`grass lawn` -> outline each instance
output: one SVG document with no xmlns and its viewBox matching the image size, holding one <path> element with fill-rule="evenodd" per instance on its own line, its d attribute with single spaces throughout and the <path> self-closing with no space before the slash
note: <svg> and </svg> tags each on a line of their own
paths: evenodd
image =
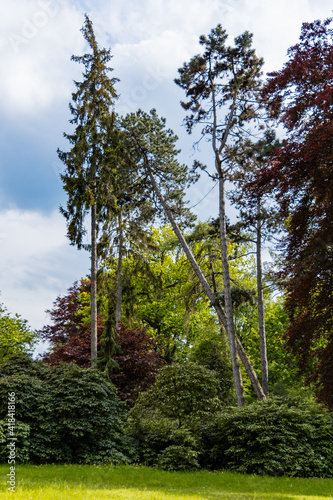
<svg viewBox="0 0 333 500">
<path fill-rule="evenodd" d="M 216 500 L 220 499 L 291 500 L 315 500 L 333 498 L 333 479 L 312 479 L 263 477 L 252 475 L 244 475 L 228 472 L 210 472 L 206 471 L 181 473 L 177 472 L 168 472 L 146 467 L 136 466 L 116 466 L 44 465 L 40 466 L 26 465 L 16 465 L 16 487 L 15 492 L 8 491 L 7 479 L 6 475 L 9 471 L 9 465 L 0 465 L 0 496 L 1 500 L 13 499 L 18 500 L 67 500 L 71 499 L 88 500 L 122 499 L 127 500 Z"/>
</svg>

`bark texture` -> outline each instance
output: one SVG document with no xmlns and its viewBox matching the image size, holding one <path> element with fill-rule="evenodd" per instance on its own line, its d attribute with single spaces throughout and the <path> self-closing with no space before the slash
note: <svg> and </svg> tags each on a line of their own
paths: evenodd
<svg viewBox="0 0 333 500">
<path fill-rule="evenodd" d="M 92 367 L 96 365 L 97 355 L 97 241 L 96 218 L 96 204 L 94 203 L 91 209 L 91 365 Z"/>
</svg>

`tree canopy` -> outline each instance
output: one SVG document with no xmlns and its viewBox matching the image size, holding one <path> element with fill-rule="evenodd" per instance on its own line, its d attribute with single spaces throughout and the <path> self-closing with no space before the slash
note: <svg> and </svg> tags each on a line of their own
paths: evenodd
<svg viewBox="0 0 333 500">
<path fill-rule="evenodd" d="M 27 320 L 21 318 L 21 316 L 17 314 L 13 315 L 9 313 L 6 307 L 0 303 L 0 363 L 1 363 L 13 354 L 26 352 L 30 354 L 33 350 L 39 339 L 39 334 L 31 329 L 28 324 Z"/>
<path fill-rule="evenodd" d="M 280 216 L 286 221 L 287 235 L 284 244 L 285 254 L 282 275 L 287 291 L 286 306 L 290 316 L 291 323 L 286 335 L 290 347 L 298 357 L 300 370 L 318 385 L 319 397 L 333 409 L 333 292 L 333 259 L 332 246 L 333 224 L 333 179 L 332 156 L 333 134 L 333 109 L 332 105 L 333 85 L 332 63 L 333 53 L 331 19 L 303 24 L 299 43 L 289 49 L 289 60 L 281 71 L 272 73 L 263 91 L 263 97 L 270 108 L 272 117 L 279 119 L 285 127 L 287 135 L 281 147 L 277 149 L 270 165 L 263 168 L 259 178 L 259 185 L 274 195 L 280 204 Z"/>
</svg>

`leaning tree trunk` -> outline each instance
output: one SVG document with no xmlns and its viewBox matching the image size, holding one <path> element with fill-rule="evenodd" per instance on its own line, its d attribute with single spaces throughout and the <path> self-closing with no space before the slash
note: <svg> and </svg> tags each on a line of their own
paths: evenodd
<svg viewBox="0 0 333 500">
<path fill-rule="evenodd" d="M 261 214 L 260 198 L 258 201 L 257 217 L 258 216 L 256 232 L 257 233 L 256 250 L 257 272 L 257 283 L 258 305 L 259 334 L 260 344 L 260 357 L 261 361 L 262 383 L 262 387 L 265 394 L 267 397 L 268 391 L 268 365 L 267 356 L 266 337 L 265 328 L 264 305 L 263 297 L 262 276 L 262 269 L 261 246 L 261 223 L 260 212 Z"/>
<path fill-rule="evenodd" d="M 216 298 L 217 296 L 218 291 L 216 279 L 216 275 L 214 267 L 213 259 L 211 255 L 209 255 L 209 259 L 211 271 L 211 275 L 213 290 Z M 227 331 L 222 322 L 219 314 L 218 313 L 218 318 L 219 322 L 221 335 L 223 335 L 226 339 L 226 335 Z"/>
<path fill-rule="evenodd" d="M 179 241 L 201 284 L 211 304 L 215 309 L 224 327 L 227 332 L 227 324 L 226 317 L 210 286 L 195 259 L 172 213 L 167 205 L 163 196 L 157 184 L 148 162 L 146 160 L 146 168 L 154 189 Z M 259 400 L 265 399 L 265 395 L 251 363 L 240 341 L 236 335 L 236 345 L 238 353 L 252 384 L 252 385 Z"/>
<path fill-rule="evenodd" d="M 117 289 L 116 310 L 115 314 L 116 318 L 116 327 L 118 327 L 121 320 L 122 298 L 122 275 L 123 253 L 123 234 L 122 219 L 120 214 L 118 218 L 119 230 L 119 242 L 118 255 L 117 278 Z"/>
<path fill-rule="evenodd" d="M 219 183 L 219 197 L 220 219 L 220 231 L 221 253 L 222 260 L 223 280 L 224 298 L 228 337 L 230 350 L 233 374 L 238 406 L 244 406 L 245 402 L 244 392 L 240 368 L 236 347 L 236 340 L 233 315 L 233 310 L 231 292 L 229 266 L 228 259 L 227 238 L 225 204 L 225 180 L 223 176 L 220 176 Z"/>
<path fill-rule="evenodd" d="M 96 204 L 95 201 L 91 208 L 91 365 L 92 367 L 96 365 L 97 357 L 97 240 L 96 217 Z"/>
</svg>

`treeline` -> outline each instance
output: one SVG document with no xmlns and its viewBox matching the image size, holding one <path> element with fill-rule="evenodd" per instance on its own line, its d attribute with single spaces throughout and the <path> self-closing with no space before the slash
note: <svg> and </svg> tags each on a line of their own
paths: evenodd
<svg viewBox="0 0 333 500">
<path fill-rule="evenodd" d="M 333 206 L 331 148 L 333 141 L 330 20 L 303 25 L 300 42 L 289 50 L 289 61 L 265 83 L 261 80 L 263 63 L 252 48 L 252 35 L 247 32 L 235 38 L 233 46 L 227 46 L 227 32 L 219 25 L 200 40 L 202 52 L 183 65 L 175 82 L 184 90 L 185 123 L 189 134 L 198 130 L 211 146 L 213 168 L 196 161 L 191 169 L 178 162 L 177 138 L 154 109 L 148 113 L 141 110 L 123 117 L 116 114 L 117 79 L 110 76 L 111 51 L 99 48 L 88 15 L 81 30 L 91 52 L 71 59 L 84 65 L 83 76 L 71 98 L 72 134 L 65 134 L 71 149 L 57 152 L 66 167 L 61 177 L 68 199 L 61 211 L 66 219 L 70 243 L 91 252 L 91 275 L 72 285 L 66 296 L 58 297 L 49 313 L 53 322 L 37 334 L 52 345 L 40 362 L 16 354 L 37 339 L 28 336 L 22 323 L 15 341 L 6 341 L 2 356 L 1 392 L 17 391 L 23 461 L 124 462 L 139 461 L 169 469 L 229 467 L 244 472 L 328 477 L 332 470 L 332 417 L 314 399 L 333 409 L 333 339 L 332 234 Z M 205 222 L 197 222 L 185 202 L 185 189 L 198 180 L 200 174 L 209 176 L 218 186 L 219 212 Z M 226 212 L 226 187 L 230 181 L 234 189 L 229 195 L 239 214 L 238 224 L 231 225 Z M 262 248 L 267 240 L 279 255 L 269 270 L 262 263 Z M 281 143 L 273 130 L 277 121 L 285 125 L 285 138 Z M 3 321 L 15 329 L 14 320 L 1 310 Z M 85 245 L 86 219 L 90 220 L 90 243 Z M 37 419 L 31 404 L 36 396 L 41 414 Z M 90 407 L 95 415 L 89 423 Z"/>
<path fill-rule="evenodd" d="M 207 36 L 200 37 L 202 52 L 183 65 L 175 82 L 185 91 L 186 100 L 181 104 L 186 112 L 185 123 L 189 134 L 199 127 L 201 137 L 210 141 L 215 171 L 195 160 L 192 171 L 177 161 L 176 137 L 154 110 L 149 113 L 139 110 L 122 118 L 116 114 L 116 78 L 109 77 L 111 52 L 98 46 L 90 19 L 86 16 L 82 32 L 92 52 L 71 59 L 84 65 L 83 81 L 77 82 L 70 106 L 75 131 L 65 135 L 72 147 L 68 152 L 57 151 L 66 168 L 61 177 L 68 196 L 67 206 L 61 210 L 68 222 L 68 236 L 72 244 L 82 248 L 86 214 L 91 214 L 91 242 L 87 247 L 91 253 L 90 293 L 91 299 L 91 362 L 93 367 L 98 360 L 98 334 L 97 276 L 100 258 L 117 260 L 116 295 L 108 302 L 116 304 L 115 319 L 109 314 L 106 344 L 112 344 L 112 333 L 122 320 L 123 280 L 123 254 L 149 244 L 149 226 L 166 221 L 171 225 L 179 243 L 227 336 L 237 402 L 240 407 L 245 403 L 243 378 L 240 366 L 241 362 L 259 400 L 266 399 L 269 389 L 269 380 L 263 291 L 262 246 L 264 241 L 282 232 L 280 247 L 285 253 L 278 275 L 280 285 L 286 294 L 286 306 L 291 323 L 285 334 L 289 347 L 298 356 L 300 369 L 316 387 L 322 401 L 331 406 L 331 384 L 332 260 L 330 239 L 332 234 L 332 172 L 329 149 L 326 153 L 330 107 L 326 101 L 330 91 L 325 60 L 331 56 L 329 21 L 304 24 L 300 43 L 289 51 L 290 60 L 280 72 L 272 73 L 266 85 L 261 80 L 263 60 L 257 57 L 252 45 L 252 35 L 247 32 L 235 38 L 233 46 L 227 46 L 227 32 L 219 25 Z M 259 378 L 236 330 L 234 304 L 235 288 L 231 282 L 226 209 L 226 184 L 229 180 L 236 186 L 231 199 L 239 210 L 238 241 L 252 241 L 256 254 L 256 294 L 261 377 Z M 217 288 L 213 261 L 211 283 L 189 245 L 184 230 L 193 226 L 193 218 L 184 201 L 184 189 L 197 180 L 199 171 L 205 171 L 219 186 L 219 213 L 215 223 L 219 244 L 215 254 L 221 265 L 222 287 Z M 264 124 L 270 117 L 280 120 L 287 129 L 285 141 L 281 145 L 272 130 Z M 316 67 L 313 88 L 302 76 Z"/>
</svg>

